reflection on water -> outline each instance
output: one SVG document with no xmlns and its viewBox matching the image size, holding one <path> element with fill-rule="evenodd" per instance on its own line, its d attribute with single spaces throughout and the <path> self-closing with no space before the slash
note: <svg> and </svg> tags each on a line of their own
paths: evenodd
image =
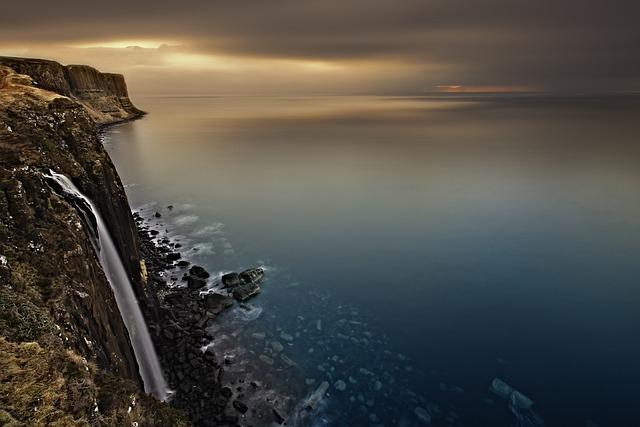
<svg viewBox="0 0 640 427">
<path fill-rule="evenodd" d="M 633 99 L 427 99 L 352 97 L 285 98 L 230 98 L 152 98 L 137 100 L 150 113 L 145 119 L 112 128 L 104 138 L 134 206 L 152 202 L 176 207 L 165 219 L 196 261 L 213 271 L 237 270 L 264 263 L 273 266 L 260 296 L 250 302 L 264 310 L 236 336 L 246 350 L 275 360 L 272 341 L 282 341 L 278 328 L 295 337 L 286 355 L 296 363 L 296 392 L 311 392 L 321 380 L 331 382 L 325 416 L 350 416 L 359 423 L 420 425 L 423 408 L 436 425 L 505 425 L 516 422 L 507 402 L 488 390 L 495 376 L 529 396 L 547 425 L 582 426 L 588 421 L 603 425 L 633 425 L 635 385 L 640 383 L 639 305 L 640 197 L 640 125 L 637 120 L 640 103 Z M 370 382 L 358 377 L 360 368 L 374 372 Z M 319 331 L 314 327 L 317 320 L 328 323 Z M 351 321 L 367 325 L 358 329 Z"/>
</svg>

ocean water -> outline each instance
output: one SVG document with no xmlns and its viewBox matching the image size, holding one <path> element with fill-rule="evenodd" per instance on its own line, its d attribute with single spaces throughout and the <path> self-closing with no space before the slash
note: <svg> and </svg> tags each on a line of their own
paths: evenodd
<svg viewBox="0 0 640 427">
<path fill-rule="evenodd" d="M 180 242 L 185 256 L 216 274 L 262 265 L 268 269 L 261 295 L 225 314 L 213 346 L 239 361 L 229 367 L 231 381 L 251 369 L 264 392 L 255 401 L 269 397 L 290 423 L 325 425 L 421 425 L 464 426 L 527 425 L 524 413 L 490 390 L 492 379 L 499 378 L 535 401 L 532 409 L 549 426 L 637 426 L 637 388 L 640 380 L 640 102 L 633 98 L 554 98 L 228 97 L 162 98 L 136 98 L 137 105 L 150 113 L 144 119 L 110 128 L 103 139 L 124 182 L 132 205 L 148 217 L 157 210 L 163 216 L 152 223 L 165 235 Z M 331 383 L 326 398 L 309 414 L 300 407 L 322 381 Z"/>
</svg>

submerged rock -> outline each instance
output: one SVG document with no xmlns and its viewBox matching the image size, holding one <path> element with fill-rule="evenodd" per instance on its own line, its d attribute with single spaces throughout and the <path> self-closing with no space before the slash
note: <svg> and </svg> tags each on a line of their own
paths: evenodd
<svg viewBox="0 0 640 427">
<path fill-rule="evenodd" d="M 305 407 L 308 409 L 314 409 L 315 407 L 324 396 L 330 386 L 327 381 L 323 381 L 307 400 L 305 403 Z"/>
<path fill-rule="evenodd" d="M 511 400 L 516 407 L 526 409 L 531 408 L 534 402 L 529 398 L 517 390 L 513 388 L 505 382 L 495 377 L 491 384 L 490 389 L 492 392 L 501 397 L 508 400 Z"/>
<path fill-rule="evenodd" d="M 419 420 L 421 421 L 425 424 L 431 424 L 432 420 L 431 416 L 427 410 L 419 406 L 414 409 L 414 413 Z"/>
</svg>

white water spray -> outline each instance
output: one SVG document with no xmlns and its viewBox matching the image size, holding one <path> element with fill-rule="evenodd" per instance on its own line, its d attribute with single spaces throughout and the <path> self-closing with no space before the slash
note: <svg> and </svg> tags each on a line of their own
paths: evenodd
<svg viewBox="0 0 640 427">
<path fill-rule="evenodd" d="M 118 308 L 128 332 L 144 385 L 145 392 L 161 400 L 165 400 L 168 395 L 168 389 L 152 342 L 144 319 L 125 269 L 105 223 L 96 207 L 91 200 L 84 196 L 66 176 L 50 171 L 49 177 L 58 183 L 67 195 L 83 201 L 92 212 L 95 218 L 98 235 L 97 240 L 94 244 L 103 270 L 113 290 Z M 88 228 L 92 224 L 86 224 Z"/>
</svg>

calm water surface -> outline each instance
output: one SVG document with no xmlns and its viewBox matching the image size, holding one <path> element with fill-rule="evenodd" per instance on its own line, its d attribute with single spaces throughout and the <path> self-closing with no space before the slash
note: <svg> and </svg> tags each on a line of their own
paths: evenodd
<svg viewBox="0 0 640 427">
<path fill-rule="evenodd" d="M 275 361 L 260 368 L 273 384 L 289 375 L 299 379 L 293 393 L 310 393 L 324 379 L 331 383 L 328 397 L 314 418 L 319 425 L 423 425 L 414 408 L 425 408 L 436 425 L 520 425 L 506 402 L 488 389 L 496 376 L 535 400 L 534 409 L 549 426 L 637 426 L 637 387 L 640 382 L 640 260 L 640 103 L 630 100 L 455 99 L 451 100 L 357 97 L 259 98 L 140 98 L 136 103 L 150 114 L 143 119 L 110 129 L 104 141 L 127 187 L 132 206 L 164 213 L 159 226 L 185 243 L 186 255 L 215 273 L 266 264 L 268 278 L 250 313 L 233 319 L 244 322 L 240 333 L 228 330 L 230 341 L 240 342 L 249 356 L 265 355 Z M 296 364 L 292 368 L 278 358 L 279 351 Z M 272 341 L 278 341 L 285 350 L 273 350 Z"/>
</svg>

